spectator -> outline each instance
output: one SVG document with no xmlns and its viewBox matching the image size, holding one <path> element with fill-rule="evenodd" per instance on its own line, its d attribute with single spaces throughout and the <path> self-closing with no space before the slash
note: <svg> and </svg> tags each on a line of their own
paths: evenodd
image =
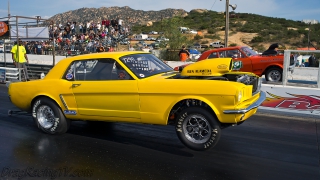
<svg viewBox="0 0 320 180">
<path fill-rule="evenodd" d="M 102 30 L 105 30 L 106 24 L 106 19 L 104 18 L 101 23 L 102 27 Z"/>
<path fill-rule="evenodd" d="M 186 59 L 189 59 L 190 55 L 189 51 L 185 49 L 187 48 L 184 46 L 182 46 L 182 48 L 179 53 L 178 56 L 179 54 L 180 60 L 180 61 L 184 62 L 188 60 Z"/>
<path fill-rule="evenodd" d="M 118 20 L 118 29 L 121 35 L 122 32 L 122 29 L 123 21 L 120 17 Z"/>
<path fill-rule="evenodd" d="M 133 45 L 129 45 L 129 51 L 134 51 L 135 49 L 131 46 Z"/>
<path fill-rule="evenodd" d="M 296 56 L 296 66 L 299 67 L 302 65 L 302 55 L 299 53 L 297 53 Z"/>
<path fill-rule="evenodd" d="M 12 59 L 14 64 L 17 68 L 23 68 L 24 70 L 25 79 L 28 81 L 29 81 L 29 78 L 26 63 L 29 63 L 25 48 L 24 47 L 22 42 L 19 38 L 17 44 L 14 45 L 11 50 L 12 55 Z"/>
<path fill-rule="evenodd" d="M 309 64 L 308 67 L 315 67 L 316 65 L 316 59 L 313 53 L 309 58 L 308 61 Z"/>
<path fill-rule="evenodd" d="M 28 42 L 24 42 L 24 46 L 26 51 L 26 54 L 30 54 L 30 48 L 29 50 Z"/>
<path fill-rule="evenodd" d="M 65 34 L 65 38 L 66 38 L 70 39 L 71 37 L 71 28 L 68 24 L 64 29 Z"/>
<path fill-rule="evenodd" d="M 106 29 L 109 29 L 110 24 L 110 20 L 107 19 L 105 23 Z"/>
<path fill-rule="evenodd" d="M 80 33 L 84 33 L 83 29 L 84 27 L 83 28 L 83 23 L 80 23 L 79 26 L 79 31 Z"/>
<path fill-rule="evenodd" d="M 111 46 L 109 46 L 109 48 L 108 52 L 114 52 L 114 48 Z"/>
<path fill-rule="evenodd" d="M 34 54 L 42 55 L 43 53 L 43 48 L 42 44 L 37 41 L 36 42 L 34 46 Z"/>
<path fill-rule="evenodd" d="M 88 21 L 86 24 L 86 30 L 87 31 L 83 32 L 89 34 L 90 32 L 91 22 Z"/>
<path fill-rule="evenodd" d="M 105 48 L 103 47 L 102 43 L 99 43 L 99 45 L 96 50 L 96 52 L 105 52 Z"/>
<path fill-rule="evenodd" d="M 75 33 L 75 30 L 76 22 L 73 22 L 70 26 L 71 32 L 74 36 Z"/>
<path fill-rule="evenodd" d="M 101 25 L 99 21 L 96 26 L 98 32 L 102 31 L 101 30 Z M 97 33 L 96 31 L 95 33 Z"/>
</svg>

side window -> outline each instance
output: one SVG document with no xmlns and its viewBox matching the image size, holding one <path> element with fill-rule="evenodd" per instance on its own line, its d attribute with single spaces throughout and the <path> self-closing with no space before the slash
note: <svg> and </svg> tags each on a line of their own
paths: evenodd
<svg viewBox="0 0 320 180">
<path fill-rule="evenodd" d="M 240 51 L 238 50 L 228 50 L 226 51 L 221 51 L 220 54 L 220 58 L 228 58 L 226 57 L 234 58 L 238 58 L 240 53 Z"/>
<path fill-rule="evenodd" d="M 213 58 L 218 58 L 218 56 L 217 52 L 215 52 L 211 53 L 208 57 L 208 59 Z"/>
<path fill-rule="evenodd" d="M 67 70 L 63 78 L 70 81 L 95 81 L 112 80 L 133 79 L 120 65 L 113 59 L 96 59 L 92 60 L 81 60 L 72 62 L 72 63 Z"/>
</svg>

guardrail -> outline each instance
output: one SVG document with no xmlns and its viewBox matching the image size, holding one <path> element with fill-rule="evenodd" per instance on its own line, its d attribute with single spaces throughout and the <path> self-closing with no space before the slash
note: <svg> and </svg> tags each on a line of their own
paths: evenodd
<svg viewBox="0 0 320 180">
<path fill-rule="evenodd" d="M 290 63 L 290 54 L 293 53 L 320 53 L 320 50 L 285 50 L 284 53 L 284 62 L 283 66 L 284 68 L 282 80 L 282 84 L 283 86 L 287 86 L 288 84 L 288 79 Z M 320 69 L 319 67 L 315 67 L 313 68 L 317 68 L 318 73 L 317 74 L 317 88 L 320 88 Z M 306 82 L 308 82 L 308 80 L 303 80 Z"/>
<path fill-rule="evenodd" d="M 0 62 L 0 67 L 1 69 L 5 69 L 6 73 L 6 81 L 17 80 L 21 81 L 21 72 L 23 72 L 23 68 L 15 68 L 14 64 L 12 63 L 6 63 Z M 51 70 L 53 66 L 51 65 L 45 65 L 31 64 L 27 64 L 27 67 L 30 80 L 31 79 L 40 79 L 42 73 L 46 74 Z"/>
<path fill-rule="evenodd" d="M 4 67 L 0 67 L 0 73 L 4 73 L 5 74 L 1 74 L 0 78 L 0 82 L 3 83 L 13 81 L 18 81 L 25 80 L 25 76 L 21 75 L 24 73 L 24 69 L 22 68 L 12 68 Z"/>
</svg>

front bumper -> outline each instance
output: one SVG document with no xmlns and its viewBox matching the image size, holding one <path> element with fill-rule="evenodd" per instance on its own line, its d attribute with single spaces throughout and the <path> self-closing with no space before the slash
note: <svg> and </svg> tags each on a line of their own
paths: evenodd
<svg viewBox="0 0 320 180">
<path fill-rule="evenodd" d="M 253 109 L 257 108 L 258 107 L 265 101 L 266 97 L 266 93 L 262 91 L 260 91 L 260 97 L 252 104 L 248 107 L 244 109 L 227 110 L 223 111 L 224 114 L 245 114 Z"/>
</svg>

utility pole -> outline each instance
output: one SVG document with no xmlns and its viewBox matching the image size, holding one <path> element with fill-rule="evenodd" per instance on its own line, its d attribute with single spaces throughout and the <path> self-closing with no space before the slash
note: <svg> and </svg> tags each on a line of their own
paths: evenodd
<svg viewBox="0 0 320 180">
<path fill-rule="evenodd" d="M 308 35 L 308 49 L 309 51 L 310 43 L 310 32 L 311 22 L 309 22 Z"/>
<path fill-rule="evenodd" d="M 228 47 L 228 39 L 229 23 L 229 0 L 226 0 L 226 4 L 225 11 L 226 15 L 225 13 L 225 43 L 224 41 L 225 47 Z"/>
</svg>

